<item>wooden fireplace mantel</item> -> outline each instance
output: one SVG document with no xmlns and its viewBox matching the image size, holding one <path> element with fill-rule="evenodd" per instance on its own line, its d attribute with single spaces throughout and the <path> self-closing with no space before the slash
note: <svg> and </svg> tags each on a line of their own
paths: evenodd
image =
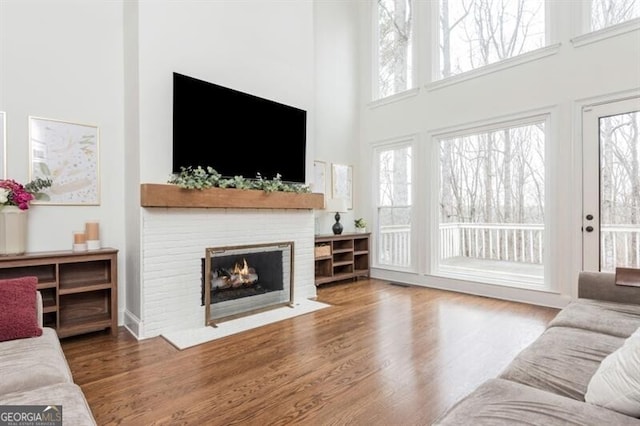
<svg viewBox="0 0 640 426">
<path fill-rule="evenodd" d="M 240 208 L 263 209 L 322 209 L 324 205 L 324 195 L 317 193 L 266 192 L 261 190 L 244 190 L 228 188 L 211 188 L 200 190 L 182 189 L 176 185 L 168 184 L 158 184 L 146 183 L 140 185 L 141 207 L 205 208 Z"/>
</svg>

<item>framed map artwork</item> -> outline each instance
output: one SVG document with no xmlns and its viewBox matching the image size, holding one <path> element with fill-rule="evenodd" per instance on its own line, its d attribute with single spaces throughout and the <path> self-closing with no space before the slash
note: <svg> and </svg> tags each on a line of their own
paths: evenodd
<svg viewBox="0 0 640 426">
<path fill-rule="evenodd" d="M 99 154 L 99 131 L 97 126 L 36 117 L 29 117 L 30 165 L 30 179 L 41 178 L 48 178 L 52 180 L 52 186 L 44 191 L 45 198 L 36 202 L 40 204 L 69 205 L 100 205 Z"/>
</svg>

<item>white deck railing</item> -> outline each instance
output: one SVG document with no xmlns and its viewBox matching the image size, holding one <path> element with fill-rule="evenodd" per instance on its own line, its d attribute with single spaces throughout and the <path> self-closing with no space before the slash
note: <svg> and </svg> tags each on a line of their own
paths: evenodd
<svg viewBox="0 0 640 426">
<path fill-rule="evenodd" d="M 379 237 L 379 251 L 378 262 L 383 265 L 406 266 L 410 266 L 411 253 L 410 234 L 411 228 L 405 225 L 395 225 L 393 226 L 386 226 L 381 228 Z"/>
<path fill-rule="evenodd" d="M 616 266 L 623 266 L 640 268 L 640 225 L 636 224 L 632 225 L 603 225 L 601 237 L 601 257 L 602 261 L 601 270 L 614 270 Z"/>
<path fill-rule="evenodd" d="M 543 224 L 469 223 L 448 223 L 440 225 L 440 259 L 455 257 L 471 257 L 479 259 L 489 259 L 538 264 L 542 264 L 544 257 L 544 228 Z M 640 267 L 640 225 L 603 225 L 601 239 L 603 258 L 603 269 L 612 269 L 612 265 L 623 265 L 633 267 Z M 400 266 L 409 266 L 411 257 L 410 244 L 410 228 L 406 226 L 382 226 L 379 238 L 379 263 Z"/>
<path fill-rule="evenodd" d="M 543 264 L 543 242 L 544 226 L 540 224 L 508 224 L 502 223 L 484 224 L 462 223 L 448 223 L 440 225 L 440 258 L 458 257 L 459 256 L 486 259 L 504 260 L 537 264 Z"/>
</svg>

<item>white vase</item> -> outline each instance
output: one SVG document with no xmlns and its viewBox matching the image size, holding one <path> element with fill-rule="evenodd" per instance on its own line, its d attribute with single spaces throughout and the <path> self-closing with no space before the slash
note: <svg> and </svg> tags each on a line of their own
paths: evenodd
<svg viewBox="0 0 640 426">
<path fill-rule="evenodd" d="M 14 255 L 26 253 L 27 229 L 27 211 L 19 209 L 17 206 L 3 206 L 0 210 L 0 255 Z"/>
<path fill-rule="evenodd" d="M 355 228 L 356 233 L 365 233 L 367 232 L 366 227 L 364 228 Z"/>
</svg>

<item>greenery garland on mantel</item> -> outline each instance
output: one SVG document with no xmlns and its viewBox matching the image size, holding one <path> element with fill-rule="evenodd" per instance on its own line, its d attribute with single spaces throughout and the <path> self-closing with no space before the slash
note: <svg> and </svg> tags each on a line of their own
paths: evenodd
<svg viewBox="0 0 640 426">
<path fill-rule="evenodd" d="M 185 189 L 196 189 L 201 190 L 209 188 L 224 188 L 247 189 L 262 190 L 266 192 L 274 192 L 278 191 L 283 192 L 307 193 L 311 191 L 307 185 L 296 183 L 289 183 L 282 181 L 282 176 L 278 174 L 272 179 L 264 179 L 259 173 L 255 179 L 248 179 L 241 176 L 236 176 L 232 178 L 223 178 L 216 170 L 211 167 L 203 168 L 199 166 L 197 168 L 187 167 L 181 167 L 181 171 L 173 176 L 167 183 L 174 184 Z"/>
</svg>

